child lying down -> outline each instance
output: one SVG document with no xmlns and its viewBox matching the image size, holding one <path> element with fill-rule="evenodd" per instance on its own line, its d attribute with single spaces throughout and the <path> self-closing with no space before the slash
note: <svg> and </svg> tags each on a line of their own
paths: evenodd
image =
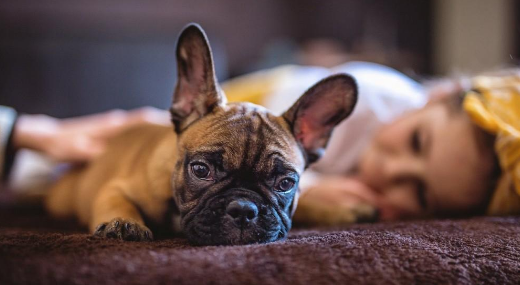
<svg viewBox="0 0 520 285">
<path fill-rule="evenodd" d="M 376 64 L 353 62 L 331 69 L 312 67 L 286 66 L 233 79 L 223 86 L 230 101 L 251 101 L 265 106 L 278 113 L 288 108 L 305 89 L 331 73 L 344 72 L 351 74 L 359 84 L 359 101 L 354 113 L 335 130 L 324 157 L 303 176 L 300 184 L 301 194 L 294 220 L 317 225 L 337 225 L 367 220 L 391 220 L 432 217 L 461 216 L 480 214 L 519 214 L 520 208 L 520 70 L 510 70 L 497 74 L 488 74 L 475 77 L 467 84 L 453 83 L 429 90 L 395 70 Z M 113 113 L 109 124 L 90 119 L 75 119 L 75 129 L 81 129 L 85 132 L 71 132 L 70 121 L 51 120 L 57 127 L 55 133 L 32 134 L 39 124 L 49 123 L 49 117 L 20 116 L 15 127 L 13 110 L 3 109 L 4 118 L 0 132 L 3 145 L 0 149 L 2 164 L 13 156 L 14 150 L 22 148 L 34 149 L 56 161 L 88 161 L 101 152 L 107 139 L 137 123 L 169 124 L 167 112 L 152 110 L 142 113 L 118 113 L 115 123 Z M 27 183 L 31 175 L 31 164 L 20 155 L 7 184 L 18 193 L 48 181 L 51 175 L 35 184 Z M 45 136 L 59 136 L 67 138 L 69 145 L 56 148 L 44 147 Z M 15 130 L 10 147 L 6 147 L 11 128 Z M 2 165 L 0 169 L 7 173 L 9 167 Z M 96 146 L 85 152 L 85 145 Z M 39 170 L 35 173 L 41 178 L 44 172 Z"/>
<path fill-rule="evenodd" d="M 230 99 L 239 94 L 277 111 L 283 110 L 306 83 L 310 84 L 331 73 L 346 72 L 356 78 L 359 86 L 359 102 L 351 117 L 336 127 L 323 158 L 304 175 L 301 186 L 302 192 L 294 219 L 298 222 L 312 223 L 318 225 L 333 225 L 378 219 L 382 221 L 432 217 L 449 217 L 485 214 L 520 214 L 520 70 L 508 70 L 492 74 L 485 74 L 464 81 L 446 80 L 427 89 L 394 70 L 375 64 L 351 62 L 330 70 L 311 67 L 283 67 L 235 79 L 224 86 Z"/>
</svg>

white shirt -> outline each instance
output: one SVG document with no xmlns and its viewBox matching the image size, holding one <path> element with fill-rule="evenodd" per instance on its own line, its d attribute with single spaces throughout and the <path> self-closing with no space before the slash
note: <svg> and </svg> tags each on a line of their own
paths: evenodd
<svg viewBox="0 0 520 285">
<path fill-rule="evenodd" d="M 354 168 L 361 153 L 372 137 L 375 130 L 383 124 L 388 123 L 406 112 L 423 107 L 426 103 L 428 98 L 424 89 L 420 84 L 394 69 L 374 63 L 358 62 L 349 62 L 331 69 L 316 67 L 293 66 L 278 79 L 273 92 L 267 99 L 266 106 L 276 114 L 280 114 L 291 106 L 307 89 L 320 80 L 330 75 L 340 73 L 346 73 L 354 77 L 358 85 L 358 101 L 353 113 L 335 128 L 324 155 L 312 168 L 318 171 L 329 174 L 346 174 Z"/>
</svg>

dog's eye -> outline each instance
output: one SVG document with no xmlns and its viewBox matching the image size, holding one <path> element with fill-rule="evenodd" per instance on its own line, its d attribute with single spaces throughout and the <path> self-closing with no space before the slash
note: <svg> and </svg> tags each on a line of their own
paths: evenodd
<svg viewBox="0 0 520 285">
<path fill-rule="evenodd" d="M 191 165 L 191 169 L 192 171 L 195 176 L 201 179 L 205 179 L 209 177 L 210 171 L 209 167 L 205 164 L 201 163 L 195 163 Z"/>
<path fill-rule="evenodd" d="M 277 184 L 276 189 L 276 190 L 281 191 L 287 191 L 291 190 L 294 186 L 295 185 L 295 181 L 291 178 L 284 178 Z"/>
</svg>

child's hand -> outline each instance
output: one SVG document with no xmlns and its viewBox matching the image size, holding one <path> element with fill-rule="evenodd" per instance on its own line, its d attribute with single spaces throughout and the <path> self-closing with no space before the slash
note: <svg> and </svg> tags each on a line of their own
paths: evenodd
<svg viewBox="0 0 520 285">
<path fill-rule="evenodd" d="M 377 217 L 377 209 L 376 211 L 377 198 L 373 191 L 364 184 L 358 180 L 350 177 L 336 176 L 320 176 L 315 177 L 312 182 L 302 186 L 302 192 L 294 219 L 298 223 L 329 226 L 348 224 L 361 221 L 375 220 Z"/>
<path fill-rule="evenodd" d="M 115 110 L 100 114 L 68 119 L 58 119 L 44 115 L 23 115 L 19 117 L 15 127 L 13 141 L 15 148 L 26 148 L 35 150 L 44 153 L 56 161 L 69 162 L 81 162 L 90 160 L 100 154 L 104 149 L 108 139 L 133 126 L 144 123 L 149 123 L 165 125 L 170 125 L 169 114 L 165 111 L 160 110 L 153 108 L 143 108 L 130 111 Z"/>
</svg>

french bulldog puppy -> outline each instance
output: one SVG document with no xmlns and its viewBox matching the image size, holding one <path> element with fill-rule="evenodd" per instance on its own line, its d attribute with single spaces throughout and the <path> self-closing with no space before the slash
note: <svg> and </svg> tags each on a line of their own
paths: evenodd
<svg viewBox="0 0 520 285">
<path fill-rule="evenodd" d="M 275 116 L 263 107 L 248 103 L 226 103 L 226 97 L 216 81 L 211 50 L 204 31 L 195 23 L 184 28 L 179 37 L 176 50 L 178 78 L 170 110 L 174 131 L 166 127 L 147 125 L 133 128 L 112 140 L 104 154 L 86 166 L 70 171 L 53 186 L 46 202 L 48 210 L 56 217 L 75 217 L 88 226 L 93 234 L 100 237 L 135 241 L 146 241 L 154 239 L 148 224 L 169 226 L 172 219 L 180 221 L 180 229 L 192 243 L 199 245 L 230 245 L 270 242 L 285 238 L 291 226 L 291 217 L 297 205 L 299 179 L 304 169 L 321 156 L 334 127 L 351 113 L 357 102 L 357 85 L 349 75 L 340 74 L 325 78 L 312 87 L 288 110 L 282 116 Z"/>
</svg>

